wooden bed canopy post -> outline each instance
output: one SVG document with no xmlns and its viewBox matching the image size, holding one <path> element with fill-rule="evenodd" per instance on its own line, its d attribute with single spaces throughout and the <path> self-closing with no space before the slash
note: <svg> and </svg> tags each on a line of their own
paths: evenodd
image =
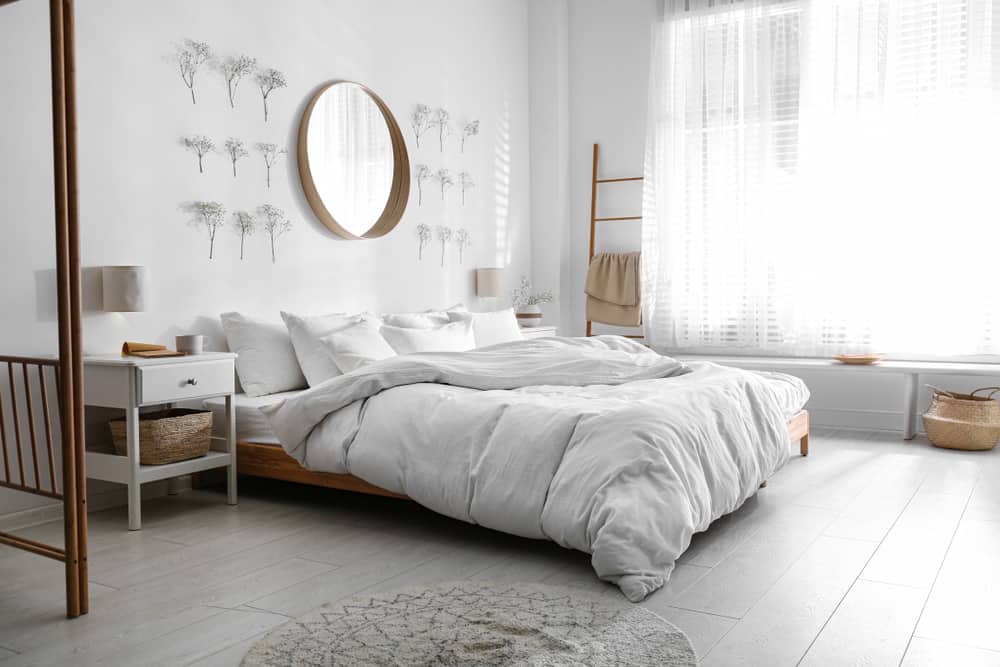
<svg viewBox="0 0 1000 667">
<path fill-rule="evenodd" d="M 56 191 L 56 201 L 62 196 L 65 209 L 64 219 L 57 218 L 57 227 L 64 224 L 67 229 L 66 258 L 57 257 L 57 266 L 66 272 L 68 280 L 59 282 L 60 290 L 68 291 L 68 317 L 64 318 L 60 309 L 60 360 L 72 372 L 72 384 L 64 381 L 62 405 L 71 405 L 72 418 L 70 422 L 73 435 L 64 451 L 72 461 L 72 470 L 64 464 L 64 474 L 67 480 L 73 478 L 75 487 L 73 515 L 75 522 L 66 521 L 68 538 L 72 529 L 75 534 L 77 564 L 76 573 L 79 595 L 77 615 L 72 613 L 72 600 L 68 600 L 68 612 L 71 617 L 89 612 L 87 544 L 86 472 L 82 332 L 81 269 L 79 247 L 79 213 L 75 42 L 74 0 L 50 0 L 50 15 L 59 14 L 61 26 L 61 40 L 55 39 L 60 27 L 52 17 L 53 105 L 57 107 L 56 71 L 55 62 L 59 56 L 56 41 L 61 42 L 63 109 L 64 136 L 63 140 L 65 184 L 65 192 Z M 72 591 L 70 584 L 70 559 L 67 558 L 67 591 Z M 64 294 L 59 297 L 60 302 L 67 300 Z M 55 168 L 60 169 L 58 156 Z"/>
<path fill-rule="evenodd" d="M 50 0 L 54 167 L 60 375 L 60 407 L 62 422 L 67 615 L 72 618 L 89 612 L 88 586 L 86 488 L 83 388 L 78 186 L 77 169 L 74 0 Z"/>
<path fill-rule="evenodd" d="M 49 0 L 51 62 L 55 230 L 59 360 L 4 356 L 0 358 L 8 367 L 20 477 L 18 483 L 13 482 L 9 468 L 6 431 L 2 433 L 5 477 L 0 482 L 3 487 L 63 500 L 65 545 L 62 549 L 17 536 L 0 533 L 0 543 L 65 562 L 67 617 L 74 618 L 89 612 L 87 545 L 86 476 L 83 395 L 81 276 L 79 246 L 78 157 L 77 148 L 74 8 L 73 0 Z M 49 468 L 49 489 L 40 482 L 28 366 L 37 366 L 43 411 Z M 15 364 L 21 364 L 24 381 L 24 401 L 27 408 L 34 477 L 33 486 L 25 478 L 16 408 L 17 398 L 13 381 Z M 62 489 L 58 488 L 54 472 L 54 455 L 44 370 L 51 366 L 58 395 L 62 464 Z M 0 431 L 3 427 L 2 404 L 0 406 Z M 1 7 L 16 0 L 0 0 Z"/>
</svg>

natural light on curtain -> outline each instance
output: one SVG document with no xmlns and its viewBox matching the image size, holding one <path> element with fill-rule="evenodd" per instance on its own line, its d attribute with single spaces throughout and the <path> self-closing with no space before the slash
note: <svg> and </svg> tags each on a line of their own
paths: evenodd
<svg viewBox="0 0 1000 667">
<path fill-rule="evenodd" d="M 645 334 L 654 347 L 673 350 L 812 355 L 871 350 L 920 357 L 1000 353 L 1000 298 L 996 293 L 1000 246 L 998 89 L 1000 85 L 1000 0 L 826 0 L 710 2 L 706 0 L 668 0 L 665 21 L 656 27 L 650 81 L 643 233 Z"/>
</svg>

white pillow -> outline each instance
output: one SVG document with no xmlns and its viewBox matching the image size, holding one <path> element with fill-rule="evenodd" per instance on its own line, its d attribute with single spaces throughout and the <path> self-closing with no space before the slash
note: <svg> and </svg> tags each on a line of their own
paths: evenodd
<svg viewBox="0 0 1000 667">
<path fill-rule="evenodd" d="M 247 317 L 237 312 L 230 312 L 219 315 L 230 351 L 238 355 L 235 363 L 240 382 L 246 395 L 255 397 L 304 388 L 307 383 L 300 368 L 287 330 L 278 322 L 273 323 Z"/>
<path fill-rule="evenodd" d="M 504 310 L 489 312 L 456 312 L 451 314 L 452 320 L 457 321 L 471 320 L 477 348 L 524 339 L 512 307 Z"/>
<path fill-rule="evenodd" d="M 454 320 L 453 313 L 468 312 L 463 303 L 457 303 L 451 307 L 441 311 L 428 310 L 421 313 L 390 313 L 382 315 L 382 320 L 384 324 L 391 326 L 402 328 L 427 329 L 434 329 L 449 323 Z"/>
<path fill-rule="evenodd" d="M 281 316 L 284 321 L 299 364 L 309 385 L 314 386 L 330 378 L 342 374 L 319 339 L 362 320 L 363 316 L 334 313 L 326 315 L 306 316 L 298 315 L 282 311 Z"/>
<path fill-rule="evenodd" d="M 450 319 L 448 314 L 444 312 L 433 312 L 429 313 L 408 313 L 386 314 L 382 316 L 383 323 L 389 326 L 411 329 L 434 329 L 449 323 Z"/>
<path fill-rule="evenodd" d="M 396 353 L 379 331 L 380 325 L 374 321 L 363 320 L 357 323 L 321 338 L 320 341 L 341 371 L 347 373 L 376 361 L 396 356 Z"/>
<path fill-rule="evenodd" d="M 465 351 L 475 348 L 475 341 L 471 321 L 458 321 L 433 329 L 417 329 L 386 326 L 381 327 L 381 334 L 397 354 L 407 354 L 421 352 L 450 351 Z"/>
</svg>

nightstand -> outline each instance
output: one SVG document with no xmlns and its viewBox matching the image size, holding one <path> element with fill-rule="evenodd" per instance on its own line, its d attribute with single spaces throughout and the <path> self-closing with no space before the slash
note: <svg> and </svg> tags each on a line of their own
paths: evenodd
<svg viewBox="0 0 1000 667">
<path fill-rule="evenodd" d="M 87 451 L 87 477 L 128 485 L 129 530 L 141 530 L 141 484 L 223 467 L 227 468 L 228 504 L 237 504 L 235 426 L 235 410 L 232 401 L 235 385 L 234 353 L 206 353 L 198 355 L 152 359 L 123 356 L 119 354 L 84 357 L 84 404 L 125 410 L 127 445 L 127 456 L 94 451 Z M 204 457 L 162 465 L 141 465 L 139 457 L 139 408 L 153 405 L 225 396 L 225 437 L 213 438 L 210 452 Z"/>
<path fill-rule="evenodd" d="M 557 334 L 557 326 L 538 326 L 536 327 L 521 327 L 520 331 L 524 339 L 529 339 L 556 336 Z"/>
</svg>

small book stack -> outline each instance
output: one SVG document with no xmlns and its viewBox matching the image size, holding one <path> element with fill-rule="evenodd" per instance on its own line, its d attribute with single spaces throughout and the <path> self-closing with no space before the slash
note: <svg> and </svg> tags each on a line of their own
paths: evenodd
<svg viewBox="0 0 1000 667">
<path fill-rule="evenodd" d="M 184 353 L 172 350 L 168 350 L 165 345 L 150 344 L 134 342 L 125 342 L 122 347 L 122 356 L 133 356 L 145 358 L 155 358 L 184 356 Z"/>
</svg>

